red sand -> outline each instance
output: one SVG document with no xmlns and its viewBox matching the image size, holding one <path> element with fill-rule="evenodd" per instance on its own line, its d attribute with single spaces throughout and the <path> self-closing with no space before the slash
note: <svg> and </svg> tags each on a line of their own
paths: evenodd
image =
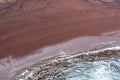
<svg viewBox="0 0 120 80">
<path fill-rule="evenodd" d="M 59 53 L 59 51 L 64 50 L 62 51 L 67 51 L 68 53 L 81 51 L 83 50 L 87 50 L 101 46 L 101 45 L 98 44 L 108 44 L 112 42 L 119 42 L 120 40 L 120 11 L 119 6 L 111 6 L 107 7 L 105 6 L 90 4 L 80 0 L 16 0 L 14 4 L 14 2 L 7 3 L 0 3 L 0 60 L 0 78 L 3 80 L 13 80 L 15 79 L 11 79 L 11 71 L 16 72 L 25 68 L 40 61 L 42 58 L 46 58 L 49 56 L 53 56 Z M 9 57 L 7 56 L 12 56 L 10 55 L 14 56 L 14 58 Z M 97 44 L 99 46 L 96 46 L 96 42 Z M 19 57 L 24 57 L 22 58 L 18 58 Z M 17 57 L 17 59 L 13 59 L 16 58 Z M 40 54 L 35 54 L 38 53 Z M 33 56 L 30 55 L 32 54 Z M 26 56 L 29 55 L 31 56 Z M 6 59 L 1 59 L 4 58 Z"/>
<path fill-rule="evenodd" d="M 14 4 L 10 3 L 9 7 L 6 7 L 0 8 L 0 59 L 12 55 L 15 57 L 18 57 L 30 54 L 35 51 L 42 48 L 47 46 L 56 44 L 73 39 L 78 37 L 85 36 L 97 36 L 103 33 L 118 30 L 120 29 L 120 18 L 119 13 L 120 15 L 120 9 L 118 8 L 113 8 L 98 6 L 91 4 L 90 4 L 76 0 L 48 0 L 37 2 L 37 0 L 19 0 Z"/>
</svg>

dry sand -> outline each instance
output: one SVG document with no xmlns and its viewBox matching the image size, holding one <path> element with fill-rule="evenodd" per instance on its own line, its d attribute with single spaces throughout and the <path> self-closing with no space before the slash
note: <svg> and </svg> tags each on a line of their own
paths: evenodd
<svg viewBox="0 0 120 80">
<path fill-rule="evenodd" d="M 5 5 L 0 4 L 0 54 L 0 59 L 4 58 L 11 55 L 15 57 L 18 57 L 30 54 L 37 50 L 47 46 L 56 44 L 70 40 L 78 37 L 85 36 L 98 36 L 103 33 L 118 30 L 120 29 L 120 11 L 119 7 L 115 6 L 111 7 L 110 5 L 109 7 L 100 5 L 92 4 L 88 2 L 87 3 L 82 0 L 38 0 L 19 0 L 13 3 L 3 4 Z"/>
</svg>

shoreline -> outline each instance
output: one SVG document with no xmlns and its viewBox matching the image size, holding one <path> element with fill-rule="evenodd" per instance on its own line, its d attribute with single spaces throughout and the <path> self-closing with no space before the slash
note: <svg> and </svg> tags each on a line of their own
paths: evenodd
<svg viewBox="0 0 120 80">
<path fill-rule="evenodd" d="M 77 0 L 73 1 L 74 0 L 69 0 L 63 1 L 55 0 L 47 7 L 43 6 L 47 3 L 53 0 L 46 0 L 46 2 L 38 2 L 41 4 L 37 4 L 37 0 L 33 3 L 32 0 L 29 1 L 23 4 L 21 11 L 19 8 L 18 2 L 14 7 L 6 8 L 1 11 L 0 12 L 0 49 L 0 67 L 4 73 L 0 73 L 0 78 L 1 76 L 4 80 L 8 77 L 3 77 L 3 76 L 3 75 L 7 75 L 10 71 L 23 67 L 27 65 L 26 63 L 30 64 L 29 65 L 34 63 L 41 59 L 47 58 L 55 55 L 60 53 L 60 52 L 64 51 L 68 53 L 77 52 L 83 52 L 87 50 L 90 50 L 91 46 L 93 48 L 98 48 L 100 47 L 99 43 L 108 44 L 114 42 L 120 42 L 120 14 L 120 9 L 118 8 L 96 6 L 96 5 L 89 4 L 82 2 L 77 2 Z M 30 6 L 28 3 L 33 4 L 33 5 L 34 6 Z M 33 63 L 29 63 L 29 62 L 33 61 Z"/>
</svg>

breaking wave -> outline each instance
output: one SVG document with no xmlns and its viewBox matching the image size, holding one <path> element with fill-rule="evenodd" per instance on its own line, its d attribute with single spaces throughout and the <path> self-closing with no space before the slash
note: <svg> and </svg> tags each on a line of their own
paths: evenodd
<svg viewBox="0 0 120 80">
<path fill-rule="evenodd" d="M 97 50 L 91 50 L 87 52 L 83 53 L 77 52 L 79 53 L 74 53 L 70 55 L 67 55 L 67 54 L 63 52 L 63 54 L 59 55 L 43 61 L 30 67 L 26 69 L 22 70 L 14 76 L 16 80 L 120 80 L 120 46 L 113 46 L 115 47 L 110 47 L 104 48 Z"/>
</svg>

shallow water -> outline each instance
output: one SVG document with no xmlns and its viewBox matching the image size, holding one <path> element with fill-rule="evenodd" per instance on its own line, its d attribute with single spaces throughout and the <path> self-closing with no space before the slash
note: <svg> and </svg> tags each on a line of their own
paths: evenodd
<svg viewBox="0 0 120 80">
<path fill-rule="evenodd" d="M 31 67 L 20 72 L 15 76 L 16 80 L 118 80 L 120 79 L 119 74 L 120 76 L 120 46 L 115 46 L 113 47 L 109 47 L 97 50 L 94 50 L 83 53 L 76 53 L 69 55 L 68 55 L 64 53 L 61 55 L 56 56 L 46 60 L 41 63 L 31 66 Z"/>
</svg>

